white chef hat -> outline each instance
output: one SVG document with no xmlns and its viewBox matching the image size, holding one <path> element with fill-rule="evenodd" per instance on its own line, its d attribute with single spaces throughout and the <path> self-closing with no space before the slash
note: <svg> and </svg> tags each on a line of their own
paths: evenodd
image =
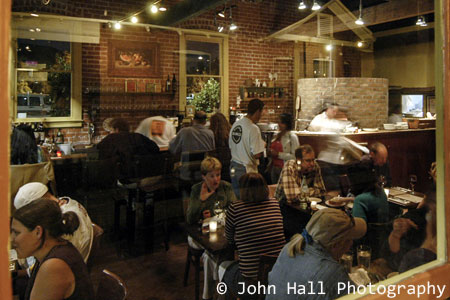
<svg viewBox="0 0 450 300">
<path fill-rule="evenodd" d="M 14 201 L 14 205 L 16 209 L 18 209 L 28 204 L 33 201 L 38 199 L 45 195 L 48 191 L 48 187 L 45 185 L 39 182 L 32 182 L 24 185 L 20 188 L 19 189 L 15 197 Z"/>
</svg>

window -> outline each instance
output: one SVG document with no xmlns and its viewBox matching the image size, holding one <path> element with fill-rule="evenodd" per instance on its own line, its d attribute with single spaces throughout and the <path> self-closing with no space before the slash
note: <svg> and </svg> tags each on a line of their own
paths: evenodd
<svg viewBox="0 0 450 300">
<path fill-rule="evenodd" d="M 180 111 L 187 105 L 192 105 L 198 110 L 203 110 L 208 113 L 212 113 L 219 110 L 226 114 L 227 112 L 228 94 L 226 86 L 229 83 L 225 74 L 224 58 L 226 40 L 219 38 L 209 38 L 194 36 L 184 36 L 181 41 L 182 57 L 180 60 L 181 81 L 186 83 L 181 85 L 187 87 L 180 90 Z"/>
<path fill-rule="evenodd" d="M 402 113 L 407 117 L 423 117 L 424 115 L 424 96 L 422 95 L 402 95 Z"/>
</svg>

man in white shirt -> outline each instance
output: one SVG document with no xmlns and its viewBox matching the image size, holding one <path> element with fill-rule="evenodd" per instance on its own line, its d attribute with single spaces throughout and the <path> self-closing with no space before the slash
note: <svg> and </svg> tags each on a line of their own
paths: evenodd
<svg viewBox="0 0 450 300">
<path fill-rule="evenodd" d="M 339 132 L 343 130 L 346 126 L 350 124 L 350 122 L 336 119 L 336 115 L 339 113 L 339 108 L 337 104 L 327 104 L 326 109 L 321 113 L 313 118 L 308 128 L 309 131 L 314 131 L 335 132 Z"/>
<path fill-rule="evenodd" d="M 262 156 L 265 149 L 265 143 L 262 139 L 260 129 L 256 124 L 260 119 L 264 110 L 264 102 L 258 99 L 254 99 L 249 102 L 246 116 L 240 120 L 234 123 L 230 131 L 229 141 L 229 145 L 232 157 L 230 167 L 230 173 L 231 181 L 235 194 L 239 199 L 239 178 L 246 173 L 258 172 L 259 158 Z"/>
<path fill-rule="evenodd" d="M 160 148 L 168 148 L 170 141 L 175 137 L 176 133 L 175 127 L 172 122 L 161 116 L 150 117 L 142 120 L 135 132 L 143 135 L 154 141 Z"/>
<path fill-rule="evenodd" d="M 79 226 L 73 234 L 74 235 L 65 235 L 62 237 L 71 242 L 75 246 L 82 256 L 85 262 L 87 261 L 91 250 L 93 238 L 93 229 L 92 222 L 85 208 L 78 202 L 68 197 L 57 198 L 49 192 L 47 186 L 38 182 L 32 182 L 22 186 L 16 195 L 14 201 L 15 208 L 18 209 L 28 204 L 33 201 L 41 198 L 48 199 L 58 202 L 63 213 L 70 211 L 74 212 L 78 216 L 79 222 Z"/>
</svg>

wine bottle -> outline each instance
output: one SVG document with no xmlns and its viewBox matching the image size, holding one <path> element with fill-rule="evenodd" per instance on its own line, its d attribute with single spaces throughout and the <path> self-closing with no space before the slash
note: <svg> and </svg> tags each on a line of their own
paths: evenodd
<svg viewBox="0 0 450 300">
<path fill-rule="evenodd" d="M 172 93 L 174 94 L 176 93 L 177 85 L 177 79 L 176 81 L 175 73 L 173 74 L 172 83 Z"/>
<path fill-rule="evenodd" d="M 166 90 L 164 91 L 169 92 L 170 92 L 171 85 L 170 76 L 170 75 L 167 76 L 166 85 Z"/>
</svg>

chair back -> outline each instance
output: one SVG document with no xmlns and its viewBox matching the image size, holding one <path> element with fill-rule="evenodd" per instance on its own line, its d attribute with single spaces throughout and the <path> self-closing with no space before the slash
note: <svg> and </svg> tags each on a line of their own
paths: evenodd
<svg viewBox="0 0 450 300">
<path fill-rule="evenodd" d="M 87 260 L 87 266 L 89 271 L 91 271 L 92 267 L 100 253 L 101 241 L 104 231 L 101 227 L 94 223 L 92 223 L 93 231 L 93 239 L 91 249 L 89 256 Z"/>
<path fill-rule="evenodd" d="M 127 288 L 123 280 L 117 275 L 112 272 L 105 269 L 103 270 L 96 294 L 95 300 L 125 300 L 128 294 Z"/>
<path fill-rule="evenodd" d="M 260 256 L 259 265 L 257 279 L 261 284 L 267 285 L 268 283 L 268 274 L 272 269 L 277 259 L 277 256 L 271 255 L 262 255 Z"/>
<path fill-rule="evenodd" d="M 53 165 L 50 160 L 49 162 L 44 162 L 35 164 L 13 165 L 10 166 L 10 172 L 11 176 L 10 183 L 11 199 L 13 200 L 18 191 L 19 188 L 25 184 L 32 182 L 40 182 L 46 185 L 50 185 L 51 191 L 56 197 L 57 192 L 56 188 L 56 184 Z"/>
</svg>

